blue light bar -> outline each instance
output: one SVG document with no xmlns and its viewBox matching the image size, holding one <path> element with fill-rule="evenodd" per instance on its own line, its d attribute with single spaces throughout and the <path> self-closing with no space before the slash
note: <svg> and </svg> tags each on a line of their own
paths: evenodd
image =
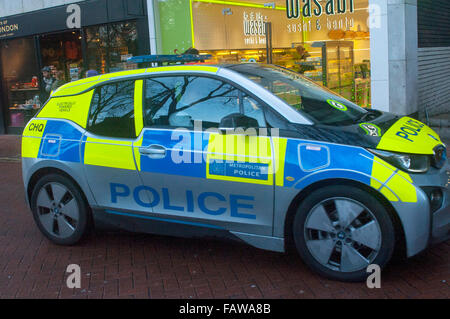
<svg viewBox="0 0 450 319">
<path fill-rule="evenodd" d="M 127 60 L 128 63 L 176 63 L 197 62 L 201 62 L 209 59 L 213 56 L 209 55 L 184 54 L 182 55 L 148 55 L 138 56 L 132 57 Z"/>
</svg>

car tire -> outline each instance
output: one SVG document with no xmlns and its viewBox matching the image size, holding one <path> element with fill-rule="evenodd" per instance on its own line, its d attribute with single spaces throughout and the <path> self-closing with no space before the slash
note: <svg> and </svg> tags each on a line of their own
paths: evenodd
<svg viewBox="0 0 450 319">
<path fill-rule="evenodd" d="M 57 174 L 50 174 L 39 179 L 33 189 L 31 200 L 31 207 L 34 219 L 41 232 L 52 242 L 59 245 L 73 245 L 77 243 L 87 234 L 90 227 L 90 209 L 80 189 L 72 180 L 65 176 Z"/>
<path fill-rule="evenodd" d="M 367 267 L 371 264 L 377 264 L 382 270 L 392 257 L 395 244 L 395 234 L 393 222 L 386 208 L 373 196 L 367 192 L 357 187 L 345 185 L 334 185 L 319 189 L 308 195 L 299 205 L 293 222 L 293 235 L 296 248 L 304 262 L 313 270 L 321 275 L 334 280 L 354 282 L 363 281 L 370 275 L 367 271 Z"/>
</svg>

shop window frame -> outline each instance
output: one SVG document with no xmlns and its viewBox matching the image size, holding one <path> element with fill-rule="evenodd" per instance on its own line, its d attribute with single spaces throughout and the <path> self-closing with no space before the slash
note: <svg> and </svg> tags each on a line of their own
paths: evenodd
<svg viewBox="0 0 450 319">
<path fill-rule="evenodd" d="M 85 26 L 81 28 L 82 42 L 82 49 L 84 65 L 87 72 L 89 68 L 90 62 L 88 51 L 88 29 L 93 28 L 98 28 L 105 27 L 107 36 L 107 44 L 105 47 L 105 56 L 106 54 L 105 63 L 105 74 L 111 73 L 111 44 L 110 29 L 112 25 L 128 23 L 134 23 L 136 32 L 136 55 L 139 55 L 140 38 L 139 27 L 139 18 L 134 18 L 121 21 L 111 22 L 93 25 Z"/>
</svg>

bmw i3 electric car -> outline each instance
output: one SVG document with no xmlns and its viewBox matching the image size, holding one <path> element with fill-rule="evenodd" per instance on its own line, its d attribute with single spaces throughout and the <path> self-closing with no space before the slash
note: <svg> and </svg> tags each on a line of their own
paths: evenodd
<svg viewBox="0 0 450 319">
<path fill-rule="evenodd" d="M 438 135 L 424 124 L 414 119 L 362 108 L 295 73 L 276 66 L 256 64 L 237 64 L 220 66 L 184 65 L 134 70 L 98 76 L 66 84 L 53 92 L 43 108 L 27 125 L 23 133 L 22 150 L 23 177 L 27 199 L 37 225 L 44 235 L 56 244 L 69 245 L 77 243 L 92 226 L 112 226 L 132 231 L 184 236 L 222 236 L 234 238 L 259 248 L 280 252 L 295 246 L 305 263 L 320 274 L 337 280 L 356 281 L 365 279 L 367 266 L 374 263 L 384 268 L 396 247 L 404 248 L 407 256 L 414 256 L 432 244 L 449 238 L 450 200 L 446 148 Z"/>
</svg>

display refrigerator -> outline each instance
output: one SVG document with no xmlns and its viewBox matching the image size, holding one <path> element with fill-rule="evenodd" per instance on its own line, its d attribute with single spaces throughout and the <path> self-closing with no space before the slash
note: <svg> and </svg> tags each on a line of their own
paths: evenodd
<svg viewBox="0 0 450 319">
<path fill-rule="evenodd" d="M 304 71 L 304 75 L 308 77 L 317 83 L 329 88 L 335 92 L 352 101 L 355 101 L 355 96 L 354 89 L 355 85 L 354 78 L 354 43 L 351 41 L 321 41 L 315 42 L 311 45 L 314 48 L 321 48 L 321 57 L 311 57 L 302 62 L 297 63 L 303 66 L 310 66 L 314 67 L 313 70 Z"/>
</svg>

